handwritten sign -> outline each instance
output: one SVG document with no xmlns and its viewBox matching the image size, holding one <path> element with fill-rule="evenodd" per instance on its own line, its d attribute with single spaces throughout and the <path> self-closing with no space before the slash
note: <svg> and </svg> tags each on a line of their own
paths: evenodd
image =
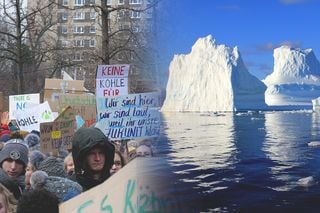
<svg viewBox="0 0 320 213">
<path fill-rule="evenodd" d="M 118 96 L 123 95 L 127 95 L 128 93 L 128 78 L 129 70 L 130 66 L 125 64 L 117 64 L 113 65 L 99 65 L 97 69 L 96 90 L 96 96 L 99 97 Z"/>
<path fill-rule="evenodd" d="M 95 123 L 96 123 L 96 97 L 93 95 L 89 95 L 81 94 L 83 95 L 71 94 L 60 94 L 59 97 L 59 103 L 60 109 L 66 108 L 67 106 L 71 106 L 73 109 L 76 115 L 80 116 L 84 121 L 83 125 L 81 126 L 85 127 L 89 127 Z"/>
<path fill-rule="evenodd" d="M 146 175 L 142 175 L 144 167 L 140 168 L 143 162 L 139 159 L 134 159 L 127 165 L 100 185 L 93 188 L 60 205 L 59 208 L 59 212 L 78 213 L 108 212 L 112 213 L 121 212 L 127 213 L 150 212 L 170 212 L 172 209 L 173 198 L 169 198 L 170 194 L 165 189 L 171 190 L 165 185 L 170 181 L 161 181 L 161 178 L 157 179 L 157 177 Z M 151 168 L 147 166 L 146 168 Z M 159 183 L 155 181 L 160 181 Z"/>
<path fill-rule="evenodd" d="M 106 136 L 111 140 L 130 139 L 135 138 L 154 137 L 159 136 L 160 130 L 160 114 L 157 106 L 159 106 L 159 93 L 141 93 L 139 94 L 133 94 L 125 96 L 102 98 L 97 98 L 97 122 L 96 127 L 103 131 Z"/>
<path fill-rule="evenodd" d="M 14 115 L 16 118 L 16 122 L 20 129 L 26 131 L 30 132 L 34 130 L 40 131 L 40 124 L 53 121 L 54 119 L 53 113 L 52 113 L 49 105 L 47 101 L 43 103 L 33 107 L 27 108 L 23 110 L 19 110 L 15 111 Z"/>
<path fill-rule="evenodd" d="M 15 95 L 9 96 L 9 116 L 10 120 L 15 119 L 14 112 L 19 110 L 23 110 L 27 108 L 35 106 L 39 104 L 40 104 L 40 94 L 38 93 L 34 94 Z"/>
<path fill-rule="evenodd" d="M 42 123 L 40 126 L 40 137 L 41 139 L 40 148 L 42 152 L 46 153 L 58 151 L 61 148 L 67 149 L 71 149 L 72 147 L 71 140 L 74 134 L 74 132 L 76 128 L 75 113 L 73 109 L 71 107 L 67 107 L 53 122 L 46 123 Z"/>
</svg>

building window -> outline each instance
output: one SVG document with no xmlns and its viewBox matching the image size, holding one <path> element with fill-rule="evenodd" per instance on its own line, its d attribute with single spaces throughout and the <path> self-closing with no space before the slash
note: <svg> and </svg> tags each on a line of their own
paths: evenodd
<svg viewBox="0 0 320 213">
<path fill-rule="evenodd" d="M 96 17 L 96 12 L 90 12 L 90 19 L 95 19 Z"/>
<path fill-rule="evenodd" d="M 112 5 L 112 0 L 107 0 L 107 5 L 110 5 L 108 6 Z"/>
<path fill-rule="evenodd" d="M 119 12 L 118 10 L 118 18 L 124 18 L 125 16 L 125 11 L 124 10 L 120 10 Z"/>
<path fill-rule="evenodd" d="M 68 30 L 67 26 L 61 26 L 61 30 L 62 34 L 67 34 L 68 32 Z"/>
<path fill-rule="evenodd" d="M 77 6 L 83 6 L 84 4 L 84 0 L 74 0 L 74 5 Z"/>
<path fill-rule="evenodd" d="M 67 40 L 61 40 L 61 46 L 64 47 L 68 47 L 69 45 L 69 41 Z"/>
<path fill-rule="evenodd" d="M 83 12 L 75 12 L 74 15 L 73 19 L 77 20 L 81 20 L 85 19 L 85 16 Z"/>
<path fill-rule="evenodd" d="M 132 31 L 136 33 L 140 32 L 139 26 L 134 26 L 133 28 L 132 26 Z"/>
<path fill-rule="evenodd" d="M 78 47 L 84 47 L 84 40 L 75 40 L 74 43 L 75 46 Z"/>
<path fill-rule="evenodd" d="M 141 0 L 130 0 L 129 3 L 130 4 L 141 4 L 142 3 Z"/>
<path fill-rule="evenodd" d="M 74 33 L 84 33 L 84 27 L 82 26 L 74 26 Z"/>
<path fill-rule="evenodd" d="M 149 10 L 146 11 L 146 18 L 152 18 L 153 12 L 153 11 L 149 9 Z"/>
<path fill-rule="evenodd" d="M 95 40 L 90 40 L 89 45 L 91 47 L 95 47 Z"/>
<path fill-rule="evenodd" d="M 119 24 L 118 29 L 121 30 L 128 30 L 131 28 L 126 24 Z"/>
<path fill-rule="evenodd" d="M 123 5 L 124 4 L 124 0 L 118 0 L 118 5 Z"/>
<path fill-rule="evenodd" d="M 95 5 L 95 0 L 90 0 L 89 3 L 91 5 Z"/>
<path fill-rule="evenodd" d="M 82 54 L 80 53 L 75 53 L 74 58 L 75 61 L 82 61 Z"/>
<path fill-rule="evenodd" d="M 68 0 L 63 0 L 62 4 L 65 6 L 69 5 L 68 4 Z"/>
<path fill-rule="evenodd" d="M 63 12 L 62 15 L 62 20 L 68 20 L 68 13 L 67 12 Z"/>
<path fill-rule="evenodd" d="M 96 33 L 96 27 L 94 26 L 90 26 L 90 33 Z"/>
<path fill-rule="evenodd" d="M 131 11 L 131 18 L 133 19 L 137 19 L 141 18 L 141 13 L 138 11 Z"/>
</svg>

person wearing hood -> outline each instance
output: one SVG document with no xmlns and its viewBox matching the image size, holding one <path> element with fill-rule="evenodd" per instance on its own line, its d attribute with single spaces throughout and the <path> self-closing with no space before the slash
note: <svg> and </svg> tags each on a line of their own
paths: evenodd
<svg viewBox="0 0 320 213">
<path fill-rule="evenodd" d="M 102 183 L 110 177 L 110 170 L 113 164 L 115 148 L 113 144 L 111 144 L 106 136 L 97 128 L 91 127 L 89 128 L 82 128 L 78 129 L 72 139 L 72 155 L 74 160 L 75 172 L 71 179 L 76 181 L 83 187 L 83 191 L 88 190 Z"/>
</svg>

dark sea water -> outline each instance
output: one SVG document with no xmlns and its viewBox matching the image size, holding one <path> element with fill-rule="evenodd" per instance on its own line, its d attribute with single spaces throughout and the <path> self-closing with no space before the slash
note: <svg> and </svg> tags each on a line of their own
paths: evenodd
<svg viewBox="0 0 320 213">
<path fill-rule="evenodd" d="M 167 193 L 173 203 L 167 212 L 320 212 L 320 147 L 311 147 L 307 144 L 312 141 L 320 141 L 320 114 L 309 111 L 276 111 L 269 112 L 229 113 L 215 115 L 196 113 L 163 113 L 163 134 L 160 141 L 156 146 L 158 156 L 153 169 L 167 181 L 169 186 Z M 299 184 L 299 179 L 312 176 L 315 181 L 305 185 Z"/>
</svg>

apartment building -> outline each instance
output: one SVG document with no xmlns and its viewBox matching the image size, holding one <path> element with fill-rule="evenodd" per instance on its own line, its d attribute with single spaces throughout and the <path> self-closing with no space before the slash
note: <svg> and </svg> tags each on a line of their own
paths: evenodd
<svg viewBox="0 0 320 213">
<path fill-rule="evenodd" d="M 47 32 L 46 41 L 52 44 L 58 50 L 53 56 L 53 63 L 58 63 L 61 68 L 61 71 L 65 71 L 75 79 L 81 80 L 84 79 L 89 86 L 94 84 L 95 72 L 96 66 L 101 63 L 105 51 L 108 51 L 110 57 L 109 64 L 122 63 L 130 64 L 132 68 L 129 79 L 129 84 L 136 88 L 136 79 L 141 79 L 145 72 L 150 69 L 148 60 L 152 60 L 151 54 L 146 52 L 151 41 L 150 37 L 153 23 L 152 18 L 153 11 L 152 4 L 153 0 L 58 0 L 52 5 L 48 11 L 48 16 L 52 16 L 52 23 L 54 23 L 50 31 Z M 103 48 L 102 40 L 106 39 L 103 33 L 103 9 L 107 12 L 108 38 L 108 50 Z M 32 11 L 36 8 L 39 8 L 39 2 L 34 0 L 28 0 L 28 11 Z M 41 5 L 49 4 L 51 0 L 41 0 Z M 40 17 L 38 17 L 38 22 L 33 23 L 41 23 Z"/>
</svg>

